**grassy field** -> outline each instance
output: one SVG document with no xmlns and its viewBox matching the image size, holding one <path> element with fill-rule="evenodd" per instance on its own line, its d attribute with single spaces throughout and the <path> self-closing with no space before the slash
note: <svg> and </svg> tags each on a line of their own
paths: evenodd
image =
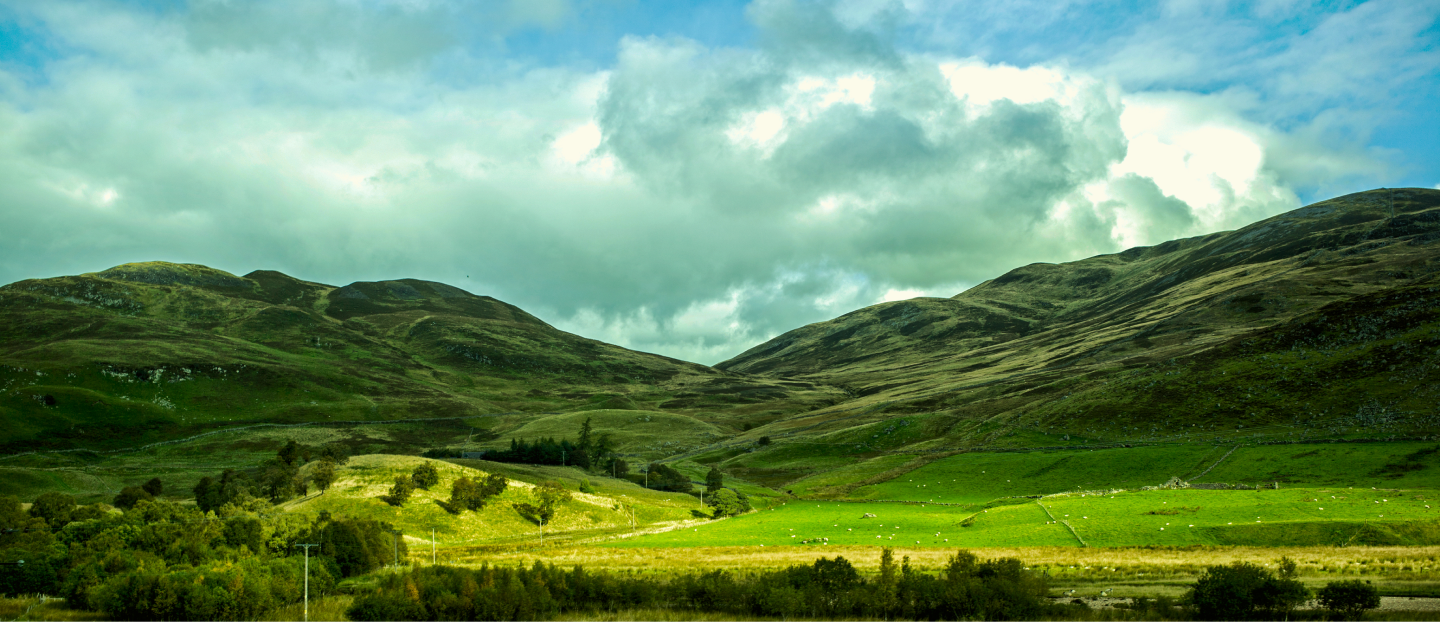
<svg viewBox="0 0 1440 622">
<path fill-rule="evenodd" d="M 440 547 L 533 540 L 539 543 L 540 527 L 520 516 L 511 505 L 515 503 L 536 503 L 531 491 L 536 482 L 561 480 L 572 493 L 572 500 L 563 503 L 545 530 L 548 535 L 571 537 L 578 533 L 605 533 L 627 529 L 631 523 L 630 509 L 639 525 L 663 524 L 692 519 L 691 510 L 702 507 L 694 496 L 646 490 L 624 481 L 607 478 L 589 478 L 597 491 L 592 495 L 576 491 L 583 475 L 576 469 L 503 465 L 479 461 L 466 461 L 462 464 L 405 456 L 371 455 L 355 457 L 337 471 L 337 480 L 328 492 L 290 501 L 282 506 L 285 511 L 312 514 L 327 511 L 333 514 L 385 521 L 404 532 L 416 555 L 430 546 L 432 535 Z M 434 502 L 448 498 L 452 483 L 461 476 L 477 477 L 489 472 L 498 472 L 511 479 L 509 487 L 480 511 L 451 515 Z M 394 507 L 381 500 L 397 476 L 410 474 L 422 461 L 435 464 L 441 481 L 430 490 L 416 490 L 404 506 Z"/>
<path fill-rule="evenodd" d="M 1187 481 L 1256 485 L 1280 482 L 1283 486 L 1356 486 L 1440 488 L 1434 474 L 1440 473 L 1440 452 L 1434 442 L 1396 442 L 1388 443 L 1337 443 L 1243 446 L 1184 444 L 1086 450 L 963 453 L 922 463 L 912 470 L 904 470 L 908 456 L 887 456 L 800 481 L 801 489 L 819 489 L 890 467 L 893 478 L 856 488 L 847 495 L 851 498 L 957 503 L 978 503 L 1005 496 L 1041 495 L 1080 490 L 1134 489 L 1162 485 L 1175 476 Z"/>
<path fill-rule="evenodd" d="M 1110 547 L 1139 546 L 1251 545 L 1263 546 L 1440 544 L 1440 497 L 1431 491 L 1411 491 L 1327 488 L 1267 490 L 1164 490 L 1121 492 L 1110 494 L 1070 494 L 1039 499 L 1009 498 L 982 504 L 942 505 L 933 503 L 794 501 L 755 513 L 681 530 L 637 537 L 612 544 L 619 547 L 798 546 L 901 545 L 920 548 L 1074 546 Z"/>
</svg>

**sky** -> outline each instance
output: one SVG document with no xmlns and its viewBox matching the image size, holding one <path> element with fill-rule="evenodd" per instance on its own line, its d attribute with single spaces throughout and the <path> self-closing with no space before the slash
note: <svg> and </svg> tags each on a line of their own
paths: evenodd
<svg viewBox="0 0 1440 622">
<path fill-rule="evenodd" d="M 440 281 L 517 305 L 563 330 L 641 350 L 712 365 L 789 330 L 876 303 L 920 296 L 948 297 L 1030 262 L 1060 262 L 1237 227 L 1326 198 L 1377 187 L 1440 187 L 1440 0 L 1341 2 L 1184 0 L 1149 2 L 1062 0 L 836 0 L 832 1 L 526 0 L 0 0 L 0 283 L 97 271 L 122 263 L 157 260 L 203 264 L 238 274 L 264 268 L 331 285 L 406 277 Z"/>
</svg>

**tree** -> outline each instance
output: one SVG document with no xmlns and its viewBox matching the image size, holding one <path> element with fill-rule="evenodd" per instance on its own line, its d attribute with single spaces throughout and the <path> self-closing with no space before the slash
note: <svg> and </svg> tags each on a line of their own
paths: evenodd
<svg viewBox="0 0 1440 622">
<path fill-rule="evenodd" d="M 153 497 L 157 498 L 160 497 L 163 491 L 163 482 L 158 478 L 152 478 L 140 487 Z"/>
<path fill-rule="evenodd" d="M 1274 573 L 1260 566 L 1245 562 L 1238 562 L 1225 566 L 1209 566 L 1187 595 L 1199 618 L 1210 620 L 1243 620 L 1259 616 L 1276 617 L 1275 613 L 1292 610 L 1308 597 L 1308 591 L 1294 578 L 1276 577 Z"/>
<path fill-rule="evenodd" d="M 336 444 L 328 444 L 319 450 L 319 459 L 327 459 L 338 465 L 343 465 L 347 463 L 349 458 L 349 452 L 344 446 Z"/>
<path fill-rule="evenodd" d="M 332 485 L 336 477 L 335 468 L 335 463 L 331 460 L 327 458 L 321 460 L 315 465 L 311 471 L 311 479 L 322 494 Z"/>
<path fill-rule="evenodd" d="M 706 488 L 707 492 L 712 494 L 720 491 L 723 487 L 724 476 L 716 467 L 712 467 L 706 477 Z"/>
<path fill-rule="evenodd" d="M 625 460 L 618 458 L 614 458 L 611 467 L 611 473 L 613 477 L 622 478 L 630 472 L 629 464 Z"/>
<path fill-rule="evenodd" d="M 144 500 L 148 501 L 154 498 L 149 492 L 142 487 L 129 486 L 123 488 L 119 494 L 113 499 L 112 504 L 117 508 L 124 510 L 130 510 L 140 501 Z"/>
<path fill-rule="evenodd" d="M 453 514 L 458 514 L 468 509 L 476 511 L 483 509 L 490 499 L 502 493 L 508 485 L 508 480 L 501 474 L 490 474 L 478 480 L 473 480 L 468 477 L 460 477 L 452 485 L 451 497 L 449 501 L 435 501 L 445 510 Z"/>
<path fill-rule="evenodd" d="M 771 438 L 768 436 L 763 436 L 758 439 L 757 444 L 761 446 L 767 446 L 771 444 Z"/>
<path fill-rule="evenodd" d="M 748 499 L 729 489 L 722 489 L 706 500 L 708 504 L 715 508 L 713 514 L 715 518 L 739 515 L 751 510 Z"/>
<path fill-rule="evenodd" d="M 302 454 L 305 453 L 301 445 L 292 439 L 287 442 L 277 453 L 278 459 L 286 465 L 295 466 L 299 466 L 302 461 Z"/>
<path fill-rule="evenodd" d="M 551 522 L 560 504 L 571 499 L 571 493 L 558 482 L 550 481 L 535 487 L 533 492 L 538 504 L 520 503 L 514 504 L 514 508 L 525 518 L 541 525 Z"/>
<path fill-rule="evenodd" d="M 400 507 L 408 500 L 414 489 L 414 485 L 409 476 L 402 475 L 395 478 L 394 483 L 388 494 L 381 497 L 381 499 L 390 505 Z"/>
<path fill-rule="evenodd" d="M 1348 620 L 1359 620 L 1363 615 L 1365 610 L 1379 607 L 1381 603 L 1377 588 L 1367 582 L 1356 579 L 1329 583 L 1318 591 L 1317 598 L 1322 606 L 1331 612 L 1333 616 Z"/>
<path fill-rule="evenodd" d="M 650 488 L 685 493 L 692 493 L 693 485 L 688 476 L 665 464 L 656 462 L 648 466 L 649 472 Z"/>
<path fill-rule="evenodd" d="M 439 482 L 439 473 L 435 466 L 428 462 L 417 465 L 410 477 L 415 487 L 428 490 L 434 485 Z"/>
<path fill-rule="evenodd" d="M 888 617 L 892 615 L 898 605 L 898 589 L 899 581 L 897 564 L 895 562 L 892 549 L 885 547 L 882 551 L 878 576 L 874 584 L 875 594 L 875 604 L 880 613 Z"/>
<path fill-rule="evenodd" d="M 577 449 L 588 452 L 593 448 L 592 441 L 592 418 L 587 416 L 581 426 L 577 439 Z"/>
<path fill-rule="evenodd" d="M 71 522 L 71 515 L 76 506 L 74 498 L 69 495 L 57 492 L 48 492 L 38 496 L 29 511 L 30 516 L 44 520 L 52 530 L 57 530 Z"/>
</svg>

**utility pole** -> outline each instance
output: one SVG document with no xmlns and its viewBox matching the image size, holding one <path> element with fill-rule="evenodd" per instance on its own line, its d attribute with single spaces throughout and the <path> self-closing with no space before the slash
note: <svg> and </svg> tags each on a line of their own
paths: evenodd
<svg viewBox="0 0 1440 622">
<path fill-rule="evenodd" d="M 398 556 L 398 542 L 401 532 L 398 530 L 392 532 L 393 552 L 393 557 L 394 563 L 397 568 L 400 564 Z"/>
<path fill-rule="evenodd" d="M 566 454 L 565 450 L 562 449 L 562 466 L 567 466 L 566 461 Z"/>
<path fill-rule="evenodd" d="M 308 552 L 310 547 L 319 546 L 318 544 L 296 544 L 295 546 L 304 548 L 305 554 L 305 570 L 304 593 L 304 620 L 308 622 Z"/>
<path fill-rule="evenodd" d="M 436 551 L 435 530 L 436 529 L 432 528 L 432 566 L 436 564 Z"/>
</svg>

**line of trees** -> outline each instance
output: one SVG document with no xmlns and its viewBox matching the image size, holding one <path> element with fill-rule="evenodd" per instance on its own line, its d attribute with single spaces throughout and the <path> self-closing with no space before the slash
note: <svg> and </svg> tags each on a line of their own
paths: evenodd
<svg viewBox="0 0 1440 622">
<path fill-rule="evenodd" d="M 898 565 L 889 549 L 883 551 L 879 575 L 866 580 L 844 557 L 820 558 L 812 564 L 753 574 L 722 571 L 682 574 L 666 578 L 629 574 L 589 572 L 578 566 L 568 571 L 536 562 L 531 568 L 483 568 L 429 567 L 384 577 L 377 591 L 358 597 L 346 613 L 352 620 L 425 620 L 448 619 L 523 620 L 550 619 L 562 612 L 604 612 L 648 608 L 742 616 L 809 617 L 852 617 L 930 619 L 1033 619 L 1049 611 L 1045 578 L 1023 569 L 1019 559 L 980 560 L 966 551 L 957 552 L 936 575 L 912 567 L 907 558 Z"/>
<path fill-rule="evenodd" d="M 253 500 L 259 499 L 278 504 L 299 495 L 307 495 L 312 482 L 322 493 L 331 486 L 335 478 L 335 467 L 348 462 L 348 453 L 343 446 L 332 444 L 317 448 L 300 444 L 291 439 L 278 450 L 275 457 L 264 461 L 255 468 L 246 470 L 226 469 L 217 477 L 203 476 L 192 490 L 200 510 L 213 511 L 227 504 L 244 505 Z M 309 470 L 308 476 L 302 476 L 302 467 L 313 461 L 319 462 Z"/>
<path fill-rule="evenodd" d="M 573 466 L 619 477 L 629 472 L 629 465 L 615 453 L 613 442 L 608 434 L 594 434 L 592 420 L 588 417 L 582 422 L 574 441 L 567 438 L 557 440 L 553 437 L 541 438 L 533 442 L 512 438 L 509 449 L 486 452 L 484 459 L 501 462 L 550 465 Z"/>
</svg>

